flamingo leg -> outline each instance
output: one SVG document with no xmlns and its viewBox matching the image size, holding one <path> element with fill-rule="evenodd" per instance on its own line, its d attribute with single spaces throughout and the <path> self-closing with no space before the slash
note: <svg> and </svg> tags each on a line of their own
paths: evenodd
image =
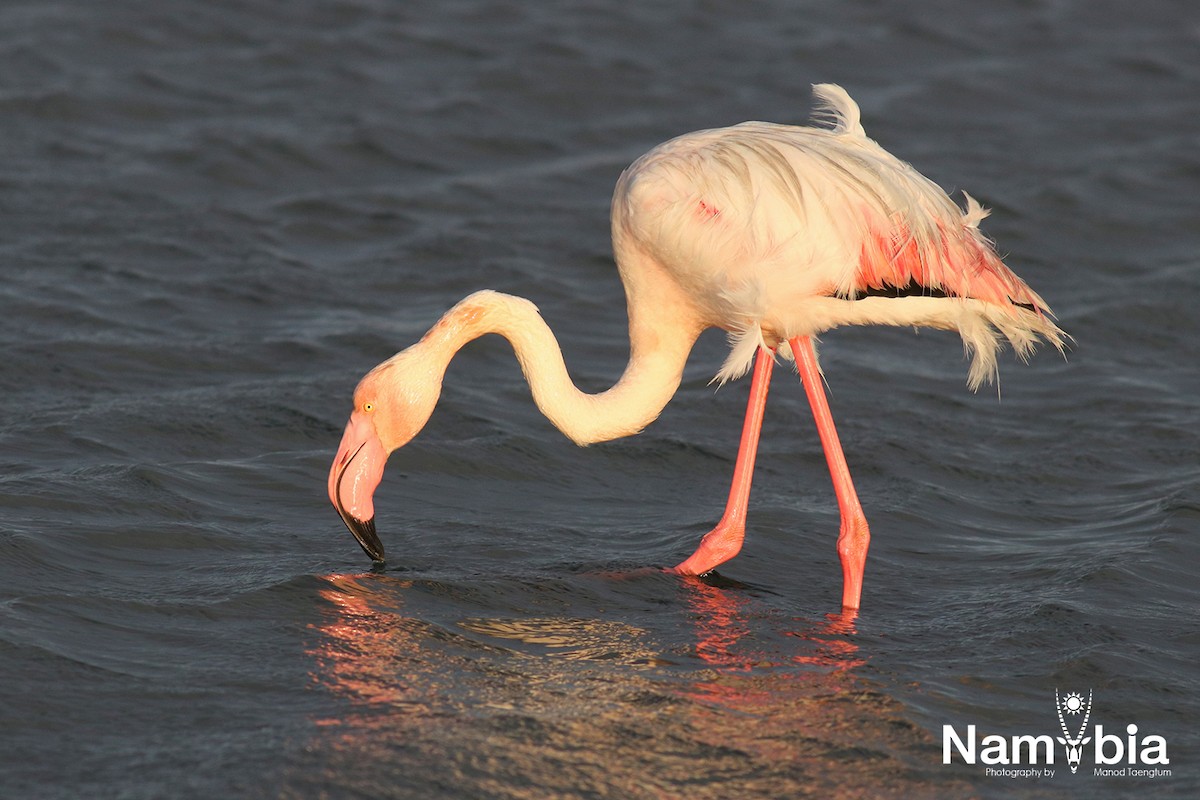
<svg viewBox="0 0 1200 800">
<path fill-rule="evenodd" d="M 757 352 L 752 378 L 749 398 L 731 488 L 724 515 L 714 529 L 704 536 L 695 553 L 674 568 L 674 572 L 685 575 L 700 575 L 710 571 L 739 553 L 744 539 L 746 517 L 753 472 L 771 375 L 774 364 L 773 352 L 761 347 Z"/>
<path fill-rule="evenodd" d="M 802 336 L 789 340 L 806 394 L 811 407 L 829 468 L 841 516 L 841 524 L 837 547 L 843 571 L 843 608 L 859 609 L 865 562 L 870 540 L 868 525 L 852 481 L 848 466 L 837 434 L 817 363 L 815 351 L 810 337 Z"/>
</svg>

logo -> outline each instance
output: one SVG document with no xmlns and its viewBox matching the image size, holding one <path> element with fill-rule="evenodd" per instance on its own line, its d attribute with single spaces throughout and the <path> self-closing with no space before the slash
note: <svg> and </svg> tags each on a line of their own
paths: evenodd
<svg viewBox="0 0 1200 800">
<path fill-rule="evenodd" d="M 1065 699 L 1060 700 L 1057 687 L 1055 693 L 1056 709 L 1058 713 L 1058 719 L 1064 735 L 1056 740 L 1066 748 L 1067 762 L 1072 773 L 1076 772 L 1081 762 L 1082 752 L 1082 745 L 1086 744 L 1091 741 L 1091 737 L 1082 737 L 1091 713 L 1092 701 L 1092 692 L 1089 688 L 1088 698 L 1082 721 L 1077 732 L 1073 738 L 1064 717 L 1064 712 L 1068 715 L 1078 715 L 1084 707 L 1081 695 L 1073 692 L 1067 694 Z"/>
<path fill-rule="evenodd" d="M 959 762 L 970 765 L 984 764 L 985 775 L 996 777 L 1047 779 L 1056 775 L 1056 742 L 1062 746 L 1066 763 L 1072 774 L 1077 772 L 1089 755 L 1093 764 L 1093 775 L 1101 777 L 1141 778 L 1171 777 L 1166 738 L 1158 734 L 1140 735 L 1138 725 L 1130 722 L 1124 726 L 1124 736 L 1105 732 L 1103 724 L 1097 723 L 1089 728 L 1095 708 L 1093 691 L 1088 689 L 1086 697 L 1080 691 L 1068 691 L 1064 694 L 1056 687 L 1054 699 L 1058 728 L 1055 737 L 1043 732 L 1005 736 L 993 733 L 980 736 L 977 726 L 969 723 L 964 734 L 951 724 L 943 725 L 943 765 Z"/>
</svg>

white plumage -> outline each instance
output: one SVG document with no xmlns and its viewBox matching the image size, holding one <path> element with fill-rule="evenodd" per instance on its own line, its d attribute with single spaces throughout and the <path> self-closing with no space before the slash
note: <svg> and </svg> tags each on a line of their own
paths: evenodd
<svg viewBox="0 0 1200 800">
<path fill-rule="evenodd" d="M 857 105 L 841 87 L 825 84 L 814 88 L 830 128 L 798 127 L 756 122 L 687 134 L 662 144 L 639 159 L 620 177 L 612 203 L 616 246 L 645 248 L 698 300 L 708 323 L 732 331 L 732 352 L 716 377 L 721 382 L 744 375 L 752 364 L 756 348 L 850 324 L 920 325 L 958 330 L 974 358 L 969 381 L 973 389 L 996 372 L 997 331 L 1024 357 L 1039 335 L 1061 348 L 1064 336 L 1052 322 L 1047 304 L 1001 263 L 977 227 L 987 213 L 968 195 L 964 212 L 940 188 L 865 136 Z M 864 292 L 889 286 L 904 291 L 914 282 L 927 293 L 953 294 L 952 302 L 922 303 L 919 297 L 893 298 L 881 303 L 855 300 Z"/>
</svg>

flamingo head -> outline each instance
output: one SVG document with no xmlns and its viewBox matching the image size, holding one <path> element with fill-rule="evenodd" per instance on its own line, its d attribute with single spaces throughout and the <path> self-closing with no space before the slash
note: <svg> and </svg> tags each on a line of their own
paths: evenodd
<svg viewBox="0 0 1200 800">
<path fill-rule="evenodd" d="M 440 393 L 440 380 L 420 369 L 410 369 L 414 366 L 406 351 L 378 366 L 364 377 L 355 391 L 354 406 L 328 477 L 329 498 L 348 528 L 371 559 L 377 562 L 384 562 L 384 549 L 375 529 L 373 496 L 381 480 L 387 458 L 392 452 L 410 441 L 424 426 L 431 415 Z"/>
</svg>

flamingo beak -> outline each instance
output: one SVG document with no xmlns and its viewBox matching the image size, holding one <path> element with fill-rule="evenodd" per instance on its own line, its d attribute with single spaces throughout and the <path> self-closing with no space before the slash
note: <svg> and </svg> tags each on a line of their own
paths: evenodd
<svg viewBox="0 0 1200 800">
<path fill-rule="evenodd" d="M 387 455 L 370 417 L 362 411 L 356 411 L 351 416 L 329 474 L 328 487 L 330 500 L 351 532 L 369 557 L 376 562 L 384 562 L 384 548 L 376 533 L 374 519 L 373 495 L 382 478 Z"/>
</svg>

